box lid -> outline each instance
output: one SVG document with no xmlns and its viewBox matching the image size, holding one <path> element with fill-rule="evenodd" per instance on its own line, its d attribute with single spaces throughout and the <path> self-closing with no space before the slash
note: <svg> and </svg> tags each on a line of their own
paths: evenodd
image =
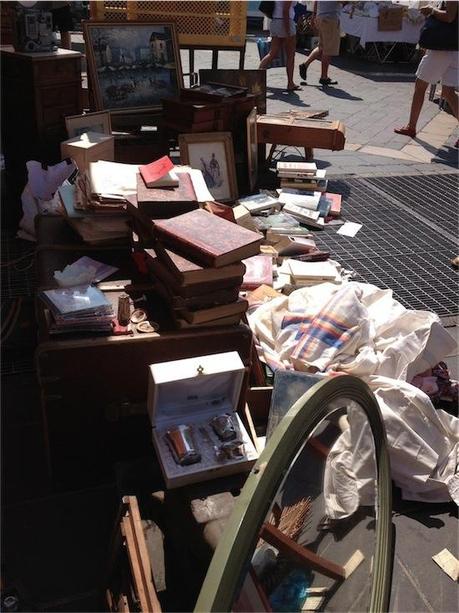
<svg viewBox="0 0 459 613">
<path fill-rule="evenodd" d="M 97 144 L 108 142 L 111 140 L 114 140 L 114 136 L 95 132 L 86 132 L 78 136 L 62 142 L 63 145 L 70 145 L 78 147 L 82 149 L 87 149 Z"/>
<path fill-rule="evenodd" d="M 149 366 L 148 412 L 153 426 L 158 423 L 175 422 L 179 419 L 184 419 L 197 411 L 204 413 L 212 413 L 230 411 L 235 411 L 239 401 L 244 373 L 244 365 L 237 351 L 228 352 L 154 364 Z"/>
</svg>

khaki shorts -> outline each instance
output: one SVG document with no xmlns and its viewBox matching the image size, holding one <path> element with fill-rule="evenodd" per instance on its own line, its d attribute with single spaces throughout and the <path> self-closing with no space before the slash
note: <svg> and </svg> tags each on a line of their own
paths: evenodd
<svg viewBox="0 0 459 613">
<path fill-rule="evenodd" d="M 339 19 L 323 16 L 325 17 L 316 17 L 317 28 L 319 32 L 319 47 L 326 56 L 335 56 L 339 55 L 340 45 L 340 24 Z"/>
</svg>

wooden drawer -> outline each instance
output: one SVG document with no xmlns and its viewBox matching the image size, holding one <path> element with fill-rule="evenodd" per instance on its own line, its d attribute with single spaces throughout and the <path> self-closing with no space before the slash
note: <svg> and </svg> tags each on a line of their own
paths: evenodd
<svg viewBox="0 0 459 613">
<path fill-rule="evenodd" d="M 80 101 L 81 97 L 81 86 L 80 82 L 74 82 L 76 83 L 66 85 L 65 87 L 59 86 L 40 88 L 39 93 L 42 105 L 45 108 L 56 106 L 72 105 L 79 110 L 74 113 L 80 113 L 81 105 Z"/>
<path fill-rule="evenodd" d="M 44 127 L 57 124 L 64 124 L 64 120 L 65 116 L 79 114 L 80 111 L 75 103 L 70 104 L 48 107 L 42 109 L 41 116 L 41 122 Z"/>
<path fill-rule="evenodd" d="M 66 82 L 80 79 L 81 69 L 81 65 L 80 58 L 71 58 L 69 59 L 49 60 L 40 61 L 34 63 L 34 76 L 37 84 L 61 84 Z"/>
</svg>

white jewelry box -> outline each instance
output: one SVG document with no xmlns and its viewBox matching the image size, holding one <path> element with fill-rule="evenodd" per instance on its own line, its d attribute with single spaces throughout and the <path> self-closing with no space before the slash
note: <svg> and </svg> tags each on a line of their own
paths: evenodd
<svg viewBox="0 0 459 613">
<path fill-rule="evenodd" d="M 167 487 L 170 489 L 227 475 L 248 471 L 258 458 L 258 454 L 236 410 L 239 401 L 245 369 L 238 352 L 229 352 L 154 364 L 149 366 L 149 381 L 147 407 L 153 430 L 153 442 Z M 166 437 L 167 431 L 173 429 L 179 425 L 188 425 L 192 427 L 193 438 L 201 457 L 201 461 L 188 465 L 181 465 L 176 461 Z M 214 447 L 219 448 L 225 441 L 221 440 L 210 424 L 212 418 L 228 413 L 237 432 L 236 440 L 242 441 L 242 456 L 218 460 Z"/>
</svg>

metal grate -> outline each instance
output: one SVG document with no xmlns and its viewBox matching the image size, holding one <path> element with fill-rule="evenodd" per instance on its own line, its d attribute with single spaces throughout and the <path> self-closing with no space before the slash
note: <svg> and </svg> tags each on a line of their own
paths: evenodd
<svg viewBox="0 0 459 613">
<path fill-rule="evenodd" d="M 368 183 L 382 189 L 387 193 L 440 227 L 445 229 L 454 236 L 457 236 L 458 220 L 459 175 L 428 175 L 428 180 L 423 176 L 410 177 L 408 182 L 405 177 L 381 178 L 382 177 L 366 179 Z"/>
<path fill-rule="evenodd" d="M 354 238 L 337 235 L 335 229 L 330 228 L 315 234 L 317 244 L 331 252 L 333 257 L 345 267 L 355 271 L 357 280 L 372 283 L 383 288 L 391 288 L 395 296 L 406 308 L 435 311 L 441 318 L 458 314 L 458 273 L 450 266 L 450 259 L 459 253 L 457 242 L 439 224 L 436 232 L 432 220 L 420 214 L 421 208 L 410 209 L 411 203 L 418 203 L 419 194 L 424 194 L 423 211 L 440 211 L 442 207 L 450 207 L 452 187 L 458 183 L 455 175 L 425 175 L 420 177 L 396 177 L 380 178 L 377 185 L 371 186 L 375 179 L 352 179 L 345 181 L 330 181 L 329 190 L 343 195 L 343 216 L 346 220 L 362 223 L 363 227 Z M 402 181 L 405 193 L 397 192 L 395 179 Z M 384 193 L 390 186 L 393 195 Z"/>
</svg>

